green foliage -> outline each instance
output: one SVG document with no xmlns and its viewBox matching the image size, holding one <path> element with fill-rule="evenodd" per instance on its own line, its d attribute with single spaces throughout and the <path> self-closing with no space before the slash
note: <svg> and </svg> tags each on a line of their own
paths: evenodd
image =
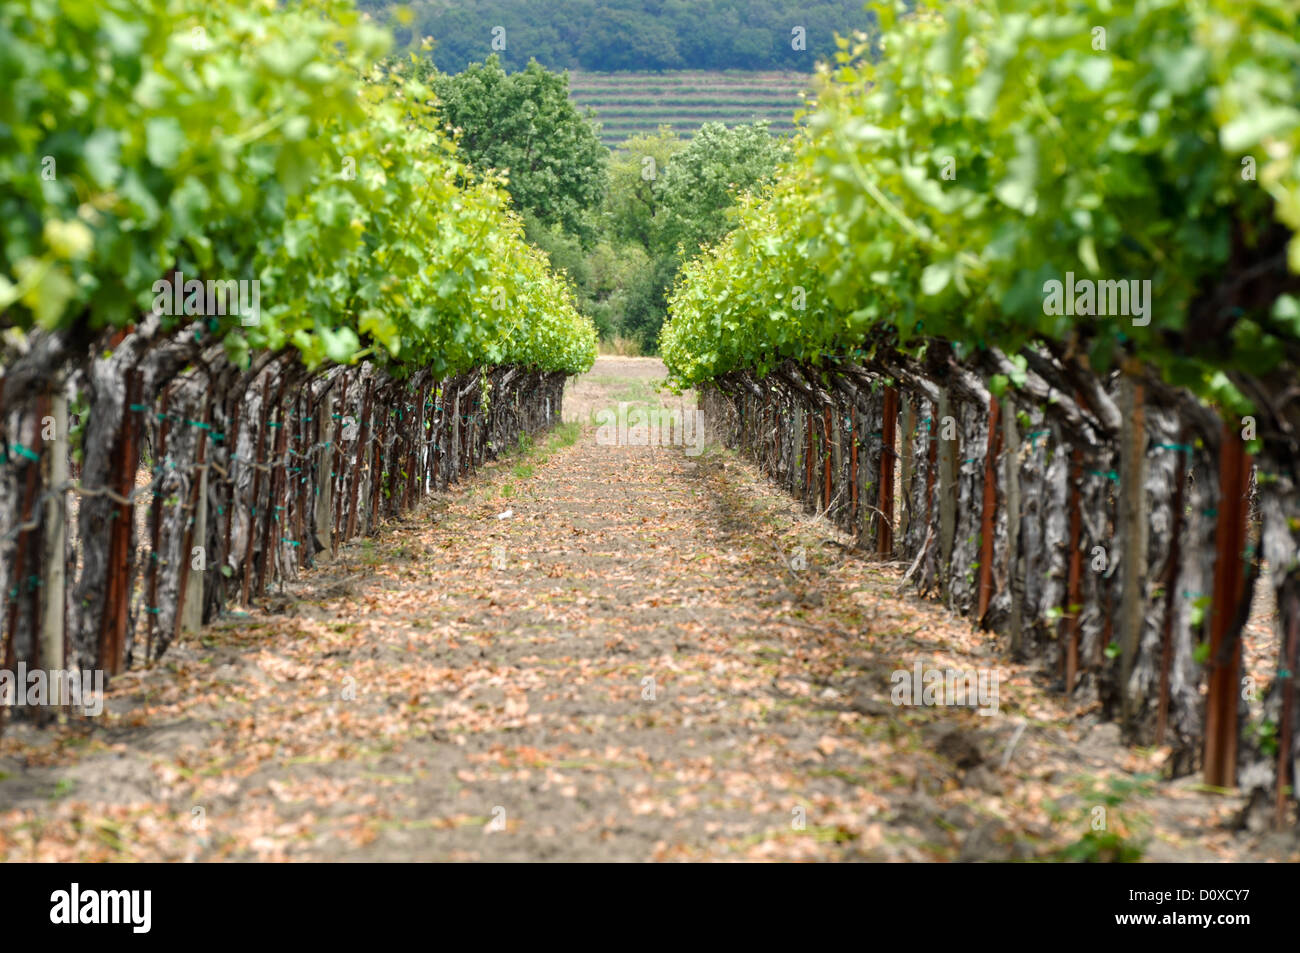
<svg viewBox="0 0 1300 953">
<path fill-rule="evenodd" d="M 1061 861 L 1081 863 L 1138 863 L 1143 859 L 1144 848 L 1141 844 L 1112 831 L 1088 831 L 1080 839 L 1057 852 L 1054 859 Z"/>
<path fill-rule="evenodd" d="M 685 269 L 669 303 L 672 320 L 663 334 L 664 357 L 680 382 L 695 383 L 742 365 L 762 371 L 785 357 L 814 361 L 871 347 L 876 339 L 916 349 L 937 336 L 963 350 L 995 345 L 1012 354 L 1028 343 L 1047 340 L 1086 354 L 1097 371 L 1124 359 L 1150 363 L 1169 380 L 1229 409 L 1249 407 L 1228 374 L 1260 375 L 1281 364 L 1300 365 L 1300 341 L 1285 275 L 1300 268 L 1300 38 L 1296 7 L 1288 0 L 1208 0 L 1195 6 L 1090 0 L 1065 9 L 1051 0 L 979 0 L 934 10 L 890 3 L 875 6 L 883 30 L 877 62 L 863 40 L 821 76 L 819 98 L 792 160 L 769 199 L 747 202 L 729 239 Z M 1045 283 L 1071 272 L 1083 278 L 1151 281 L 1150 324 L 1138 327 L 1129 315 L 1067 316 L 1044 307 Z M 1256 295 L 1229 308 L 1193 307 L 1243 282 L 1254 266 Z M 1274 251 L 1273 220 L 1290 231 L 1287 262 Z M 802 310 L 790 303 L 796 287 L 806 296 Z M 1104 50 L 1094 28 L 1105 25 Z"/>
<path fill-rule="evenodd" d="M 770 135 L 764 123 L 741 125 L 729 128 L 717 123 L 705 123 L 685 148 L 676 153 L 652 186 L 656 199 L 651 243 L 661 255 L 677 254 L 684 259 L 692 258 L 700 247 L 721 239 L 730 228 L 727 211 L 734 207 L 738 193 L 762 188 L 770 183 L 786 153 L 785 147 Z"/>
<path fill-rule="evenodd" d="M 686 143 L 666 126 L 661 126 L 655 134 L 629 137 L 614 153 L 609 164 L 609 187 L 606 198 L 606 212 L 609 231 L 616 241 L 638 244 L 648 254 L 654 249 L 654 219 L 659 206 L 658 182 L 676 155 L 686 147 Z"/>
<path fill-rule="evenodd" d="M 1259 750 L 1266 756 L 1275 758 L 1278 750 L 1278 728 L 1277 723 L 1269 719 L 1263 719 L 1257 722 L 1252 722 L 1248 727 L 1248 733 Z"/>
<path fill-rule="evenodd" d="M 1208 611 L 1212 604 L 1212 597 L 1207 595 L 1198 597 L 1193 601 L 1189 621 L 1190 626 L 1194 629 L 1199 628 L 1205 621 Z M 1197 661 L 1204 661 L 1202 658 Z"/>
<path fill-rule="evenodd" d="M 1122 812 L 1129 815 L 1129 822 L 1125 824 L 1119 809 L 1125 806 L 1134 798 L 1148 798 L 1154 793 L 1154 775 L 1139 774 L 1132 777 L 1113 777 L 1091 782 L 1085 794 L 1087 802 L 1104 810 L 1102 829 L 1097 830 L 1095 808 L 1089 808 L 1086 814 L 1090 829 L 1076 841 L 1055 852 L 1052 858 L 1062 861 L 1092 863 L 1136 863 L 1144 857 L 1148 836 L 1149 821 L 1136 811 Z M 1074 812 L 1064 813 L 1052 802 L 1047 808 L 1055 820 L 1076 823 L 1078 815 Z"/>
<path fill-rule="evenodd" d="M 571 289 L 522 238 L 522 225 L 498 181 L 471 177 L 429 110 L 432 92 L 419 78 L 373 67 L 390 40 L 342 0 L 313 0 L 281 7 L 240 0 L 213 7 L 193 0 L 115 0 L 54 4 L 39 0 L 16 0 L 0 8 L 0 306 L 5 327 L 61 329 L 127 325 L 155 305 L 155 283 L 177 268 L 190 278 L 259 280 L 261 305 L 258 323 L 245 327 L 237 314 L 209 318 L 208 328 L 234 358 L 245 361 L 251 350 L 296 347 L 308 367 L 371 355 L 394 366 L 428 366 L 441 374 L 483 364 L 518 362 L 545 369 L 584 370 L 595 356 L 595 329 L 575 311 Z M 172 326 L 193 321 L 188 313 L 169 317 Z"/>
<path fill-rule="evenodd" d="M 589 261 L 591 277 L 590 298 L 585 308 L 604 337 L 610 337 L 620 333 L 643 340 L 643 329 L 662 320 L 662 288 L 655 285 L 654 261 L 637 245 L 618 246 L 604 241 L 594 249 Z"/>
<path fill-rule="evenodd" d="M 569 99 L 566 75 L 549 72 L 533 60 L 520 72 L 507 74 L 495 54 L 455 75 L 439 74 L 434 79 L 439 115 L 446 126 L 457 134 L 462 154 L 478 170 L 501 170 L 508 178 L 507 188 L 518 207 L 546 227 L 554 226 L 589 240 L 594 232 L 588 211 L 601 203 L 605 189 L 607 152 L 589 118 L 583 116 Z"/>
<path fill-rule="evenodd" d="M 682 260 L 695 253 L 701 245 L 722 238 L 728 227 L 728 215 L 741 192 L 766 185 L 773 178 L 785 149 L 760 123 L 727 128 L 717 124 L 705 124 L 697 137 L 686 144 L 664 126 L 655 135 L 630 138 L 615 154 L 611 162 L 611 183 L 606 205 L 607 222 L 613 241 L 626 243 L 618 253 L 628 261 L 616 294 L 609 301 L 621 310 L 619 330 L 636 338 L 647 351 L 655 347 L 665 312 L 665 293 L 672 284 Z"/>
<path fill-rule="evenodd" d="M 668 303 L 671 319 L 660 335 L 661 353 L 678 383 L 696 384 L 743 365 L 764 373 L 785 357 L 811 361 L 838 347 L 841 335 L 860 340 L 867 322 L 836 316 L 826 300 L 822 278 L 808 265 L 809 245 L 820 240 L 816 235 L 802 236 L 791 226 L 805 215 L 802 179 L 789 175 L 778 182 L 771 195 L 762 200 L 752 195 L 742 199 L 736 229 L 721 243 L 684 265 Z"/>
</svg>

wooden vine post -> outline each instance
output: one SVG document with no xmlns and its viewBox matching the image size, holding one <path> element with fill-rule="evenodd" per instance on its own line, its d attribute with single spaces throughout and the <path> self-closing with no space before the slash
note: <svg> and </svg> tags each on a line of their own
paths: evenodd
<svg viewBox="0 0 1300 953">
<path fill-rule="evenodd" d="M 831 506 L 832 490 L 832 409 L 829 404 L 824 407 L 823 418 L 823 480 L 822 509 L 827 512 Z"/>
<path fill-rule="evenodd" d="M 949 595 L 957 517 L 958 471 L 958 448 L 956 436 L 949 438 L 944 435 L 950 416 L 955 424 L 958 408 L 953 407 L 948 390 L 944 388 L 941 392 L 935 428 L 938 438 L 938 472 L 937 501 L 939 512 L 939 559 L 937 573 L 941 583 L 941 590 L 945 595 Z"/>
<path fill-rule="evenodd" d="M 427 386 L 423 384 L 416 389 L 414 406 L 416 410 L 414 417 L 414 426 L 406 429 L 408 433 L 407 443 L 409 458 L 407 470 L 406 490 L 404 498 L 404 508 L 409 510 L 419 498 L 422 492 L 423 479 L 423 443 L 421 439 L 425 426 L 427 399 Z"/>
<path fill-rule="evenodd" d="M 858 480 L 858 442 L 857 410 L 855 404 L 850 404 L 850 477 L 851 509 L 850 516 L 851 522 L 855 529 L 855 537 L 858 533 L 858 509 L 859 503 Z"/>
<path fill-rule="evenodd" d="M 370 481 L 371 498 L 366 530 L 368 534 L 376 530 L 379 520 L 383 486 L 384 450 L 388 429 L 388 421 L 391 411 L 387 406 L 381 391 L 379 396 L 380 418 L 375 445 L 372 453 Z"/>
<path fill-rule="evenodd" d="M 976 621 L 978 625 L 985 627 L 985 620 L 993 593 L 994 530 L 997 506 L 997 462 L 1001 452 L 1002 432 L 1000 425 L 1000 404 L 996 396 L 990 396 L 988 418 L 988 433 L 984 466 L 983 493 L 981 520 L 980 565 Z"/>
<path fill-rule="evenodd" d="M 916 413 L 914 400 L 900 394 L 900 432 L 898 438 L 900 449 L 900 474 L 903 503 L 900 509 L 900 520 L 897 533 L 905 539 L 910 530 L 915 515 L 913 509 L 915 498 L 913 492 L 913 482 L 916 467 L 915 448 Z"/>
<path fill-rule="evenodd" d="M 8 635 L 4 668 L 12 672 L 18 659 L 17 651 L 22 618 L 21 605 L 24 599 L 28 600 L 32 631 L 39 631 L 40 596 L 34 584 L 41 576 L 40 558 L 42 547 L 40 522 L 37 518 L 38 499 L 41 492 L 41 480 L 45 455 L 27 447 L 24 455 L 29 461 L 23 467 L 24 486 L 20 498 L 19 521 L 21 525 L 37 524 L 19 531 L 13 561 L 13 586 L 9 594 L 7 631 Z M 43 396 L 37 400 L 32 417 L 32 437 L 28 442 L 34 447 L 41 447 L 41 420 L 48 406 L 48 396 Z M 38 643 L 27 649 L 37 655 L 32 660 L 34 668 L 41 666 L 40 647 Z M 10 451 L 18 449 L 10 445 Z"/>
<path fill-rule="evenodd" d="M 1002 413 L 1005 469 L 1006 506 L 1008 533 L 1004 573 L 1010 587 L 1010 615 L 1009 622 L 1011 650 L 1016 658 L 1023 652 L 1023 609 L 1024 581 L 1020 569 L 1021 496 L 1020 485 L 1020 439 L 1017 426 L 1014 404 L 1008 399 Z"/>
<path fill-rule="evenodd" d="M 1172 516 L 1170 551 L 1163 578 L 1165 590 L 1163 622 L 1161 636 L 1160 680 L 1155 744 L 1163 745 L 1167 729 L 1170 694 L 1170 672 L 1172 661 L 1172 627 L 1175 612 L 1179 565 L 1181 557 L 1181 540 L 1188 454 L 1181 447 L 1176 450 L 1175 478 L 1174 493 L 1171 510 Z M 1179 438 L 1185 444 L 1190 438 L 1185 431 Z"/>
<path fill-rule="evenodd" d="M 1239 603 L 1244 593 L 1243 555 L 1245 548 L 1251 459 L 1237 430 L 1225 424 L 1220 454 L 1219 495 L 1216 529 L 1216 556 L 1213 580 L 1210 626 L 1208 690 L 1206 702 L 1204 762 L 1204 783 L 1218 787 L 1233 787 L 1236 778 L 1237 716 L 1239 694 L 1240 642 L 1232 631 Z"/>
<path fill-rule="evenodd" d="M 68 400 L 57 387 L 50 398 L 50 414 L 55 424 L 55 441 L 45 454 L 43 479 L 49 495 L 45 505 L 43 533 L 44 549 L 42 556 L 44 577 L 41 589 L 42 602 L 39 615 L 41 621 L 40 656 L 47 668 L 64 668 L 66 660 L 66 545 L 67 537 L 66 492 L 61 489 L 68 479 Z"/>
<path fill-rule="evenodd" d="M 442 398 L 442 381 L 435 380 L 432 389 L 434 403 L 432 411 L 430 434 L 430 463 L 432 491 L 436 492 L 440 490 L 439 479 L 440 470 L 439 449 L 439 443 L 442 429 L 445 423 L 445 415 L 441 408 Z"/>
<path fill-rule="evenodd" d="M 276 430 L 275 442 L 268 463 L 271 470 L 266 510 L 263 516 L 262 545 L 261 558 L 258 564 L 255 591 L 259 599 L 265 594 L 268 571 L 281 547 L 280 530 L 277 525 L 284 519 L 279 515 L 285 508 L 279 503 L 284 491 L 285 468 L 284 463 L 287 436 L 285 414 L 282 402 L 284 383 L 277 389 L 275 401 L 275 421 L 266 425 Z"/>
<path fill-rule="evenodd" d="M 235 475 L 235 463 L 238 452 L 238 441 L 241 419 L 240 410 L 243 393 L 232 396 L 229 407 L 227 432 L 222 440 L 227 452 L 226 458 L 229 469 L 224 479 L 229 485 L 229 496 L 227 502 L 220 557 L 224 565 L 231 553 L 231 544 L 234 515 L 238 498 L 238 491 Z M 222 577 L 219 573 L 217 577 L 219 583 Z"/>
<path fill-rule="evenodd" d="M 249 605 L 252 577 L 252 567 L 254 550 L 256 545 L 256 516 L 260 493 L 262 469 L 261 457 L 270 410 L 270 374 L 264 379 L 257 432 L 253 448 L 253 458 L 249 464 L 253 469 L 249 514 L 241 586 L 241 604 Z"/>
<path fill-rule="evenodd" d="M 781 429 L 777 422 L 780 418 L 776 411 L 776 403 L 772 404 L 772 419 L 771 423 L 772 433 L 772 459 L 776 460 L 778 465 L 781 461 Z M 685 411 L 682 411 L 682 419 L 685 419 Z"/>
<path fill-rule="evenodd" d="M 925 420 L 927 427 L 926 462 L 926 476 L 925 499 L 926 503 L 925 522 L 927 526 L 932 525 L 934 517 L 934 506 L 938 453 L 936 414 L 937 409 L 932 403 L 929 408 L 932 415 Z"/>
<path fill-rule="evenodd" d="M 1082 450 L 1076 447 L 1072 452 L 1070 470 L 1067 508 L 1068 528 L 1068 558 L 1066 606 L 1060 622 L 1065 651 L 1064 656 L 1064 693 L 1068 695 L 1073 691 L 1079 670 L 1081 583 L 1082 579 L 1082 554 L 1081 550 L 1083 455 Z"/>
<path fill-rule="evenodd" d="M 804 495 L 805 501 L 810 501 L 814 494 L 813 470 L 814 450 L 814 443 L 813 428 L 811 424 L 811 412 L 805 410 L 804 415 L 806 430 L 805 468 L 805 486 Z"/>
<path fill-rule="evenodd" d="M 885 387 L 883 394 L 882 427 L 882 446 L 879 469 L 877 555 L 888 557 L 893 553 L 893 521 L 895 498 L 895 475 L 898 405 L 898 390 L 894 387 Z"/>
<path fill-rule="evenodd" d="M 1126 375 L 1122 384 L 1125 408 L 1122 432 L 1119 507 L 1123 545 L 1122 588 L 1119 623 L 1119 637 L 1121 653 L 1120 689 L 1124 727 L 1132 726 L 1141 706 L 1141 697 L 1135 697 L 1132 676 L 1138 658 L 1144 604 L 1142 588 L 1146 573 L 1147 516 L 1145 481 L 1146 437 L 1143 384 Z"/>
<path fill-rule="evenodd" d="M 365 450 L 369 435 L 372 400 L 372 380 L 367 377 L 362 405 L 362 414 L 357 439 L 357 444 L 350 487 L 350 493 L 346 523 L 343 540 L 352 538 L 356 530 L 358 498 Z"/>
<path fill-rule="evenodd" d="M 343 513 L 343 465 L 344 457 L 342 448 L 344 427 L 344 420 L 346 416 L 348 387 L 348 371 L 341 373 L 340 388 L 335 404 L 333 437 L 331 447 L 329 477 L 332 482 L 329 503 L 334 515 L 330 540 L 332 555 L 336 555 L 340 538 Z"/>
<path fill-rule="evenodd" d="M 448 436 L 447 484 L 459 479 L 461 463 L 461 398 L 458 380 L 453 379 L 453 390 L 450 411 L 450 425 Z"/>
<path fill-rule="evenodd" d="M 163 498 L 162 494 L 154 493 L 151 503 L 149 520 L 151 543 L 151 555 L 147 587 L 146 606 L 147 623 L 145 662 L 152 661 L 158 603 L 158 583 L 162 568 L 158 555 L 160 543 Z M 159 423 L 157 445 L 155 449 L 155 469 L 160 470 L 165 464 L 170 423 L 168 416 L 170 401 L 170 387 L 162 392 L 159 407 Z"/>
<path fill-rule="evenodd" d="M 32 564 L 30 583 L 28 587 L 29 613 L 34 667 L 52 668 L 42 653 L 44 624 L 42 612 L 44 605 L 42 590 L 46 581 L 45 553 L 47 528 L 41 512 L 41 498 L 48 485 L 45 481 L 49 458 L 57 452 L 57 444 L 53 447 L 44 439 L 43 422 L 50 412 L 50 396 L 47 392 L 38 399 L 33 423 L 34 445 L 41 447 L 40 460 L 28 466 L 29 475 L 35 475 L 34 485 L 28 494 L 27 501 L 31 518 L 37 520 L 37 526 L 26 534 L 26 544 Z M 37 717 L 43 722 L 46 714 L 42 711 Z"/>
<path fill-rule="evenodd" d="M 201 548 L 206 548 L 207 528 L 206 502 L 207 474 L 206 452 L 211 399 L 205 396 L 202 414 L 199 420 L 201 424 L 196 453 L 196 471 L 192 477 L 180 557 L 178 595 L 180 604 L 175 615 L 172 642 L 178 641 L 183 630 L 198 630 L 202 625 L 204 570 L 196 570 L 193 565 L 193 549 L 195 538 L 199 538 Z M 206 551 L 200 557 L 205 568 L 207 563 Z M 191 575 L 198 571 L 197 578 Z"/>
<path fill-rule="evenodd" d="M 97 646 L 98 664 L 109 676 L 118 674 L 123 664 L 130 594 L 129 589 L 131 566 L 130 551 L 131 524 L 134 506 L 117 502 L 113 511 L 109 540 L 109 551 L 104 610 Z M 111 490 L 128 500 L 134 490 L 135 471 L 138 458 L 140 419 L 131 408 L 140 406 L 142 395 L 142 371 L 132 369 L 127 376 L 124 413 L 112 471 Z"/>
<path fill-rule="evenodd" d="M 304 490 L 309 472 L 308 461 L 312 438 L 307 428 L 309 414 L 305 413 L 305 408 L 302 390 L 295 397 L 294 406 L 295 410 L 292 442 L 290 446 L 290 460 L 296 460 L 298 465 L 288 468 L 287 475 L 289 489 L 287 494 L 293 505 L 292 530 L 291 535 L 296 547 L 302 547 L 304 560 L 310 557 L 310 546 L 302 546 L 305 535 L 304 510 L 309 498 L 309 491 Z"/>
</svg>

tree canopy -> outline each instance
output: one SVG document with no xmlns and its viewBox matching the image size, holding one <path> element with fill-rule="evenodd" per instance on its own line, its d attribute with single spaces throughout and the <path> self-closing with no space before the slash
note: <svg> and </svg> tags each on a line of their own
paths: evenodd
<svg viewBox="0 0 1300 953">
<path fill-rule="evenodd" d="M 438 74 L 433 78 L 441 121 L 458 135 L 462 156 L 479 170 L 498 170 L 508 175 L 507 188 L 517 207 L 545 227 L 557 227 L 586 239 L 594 233 L 589 210 L 599 206 L 605 191 L 607 150 L 600 141 L 595 125 L 569 99 L 566 75 L 549 72 L 533 60 L 521 71 L 507 74 L 498 57 L 492 56 L 456 75 Z"/>
<path fill-rule="evenodd" d="M 771 136 L 765 123 L 741 125 L 728 128 L 719 123 L 705 123 L 686 148 L 674 157 L 655 185 L 657 204 L 654 214 L 654 242 L 661 254 L 668 255 L 682 249 L 684 258 L 693 257 L 700 247 L 721 239 L 734 224 L 728 219 L 727 210 L 735 205 L 737 195 L 764 186 L 772 181 L 787 151 L 783 144 Z"/>
<path fill-rule="evenodd" d="M 816 61 L 830 56 L 836 51 L 835 36 L 872 28 L 873 19 L 859 0 L 558 0 L 451 0 L 421 5 L 398 16 L 399 5 L 386 0 L 370 0 L 359 5 L 388 20 L 399 42 L 415 47 L 425 35 L 435 38 L 435 63 L 444 71 L 458 71 L 496 51 L 508 69 L 523 69 L 531 58 L 552 69 L 614 70 L 719 69 L 812 71 Z"/>
</svg>

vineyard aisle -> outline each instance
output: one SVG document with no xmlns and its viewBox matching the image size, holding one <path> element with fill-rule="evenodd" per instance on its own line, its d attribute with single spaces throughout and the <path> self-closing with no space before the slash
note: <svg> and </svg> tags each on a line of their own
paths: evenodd
<svg viewBox="0 0 1300 953">
<path fill-rule="evenodd" d="M 1238 802 L 1196 790 L 1196 778 L 1159 782 L 1161 752 L 1122 748 L 1115 727 L 1072 715 L 1042 676 L 1014 664 L 940 604 L 897 593 L 903 567 L 844 557 L 844 537 L 800 509 L 729 451 L 604 445 L 589 421 L 602 408 L 652 400 L 664 366 L 650 359 L 604 358 L 570 389 L 565 416 L 581 418 L 533 448 L 484 467 L 474 479 L 313 570 L 269 606 L 187 637 L 154 668 L 119 678 L 92 727 L 38 732 L 17 724 L 0 743 L 0 859 L 644 860 L 649 859 L 1030 859 L 1066 849 L 1102 858 L 1139 845 L 1150 860 L 1287 859 L 1285 841 L 1225 828 Z M 891 672 L 921 668 L 997 671 L 999 711 L 891 705 Z"/>
</svg>

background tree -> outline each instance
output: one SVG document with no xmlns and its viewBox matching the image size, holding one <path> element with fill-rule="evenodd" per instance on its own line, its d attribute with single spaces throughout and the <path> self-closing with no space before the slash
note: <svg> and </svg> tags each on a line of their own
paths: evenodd
<svg viewBox="0 0 1300 953">
<path fill-rule="evenodd" d="M 633 137 L 612 155 L 605 221 L 610 243 L 624 249 L 617 289 L 608 295 L 605 313 L 592 315 L 603 334 L 607 325 L 640 341 L 643 348 L 654 349 L 666 312 L 666 294 L 683 262 L 697 254 L 700 246 L 717 241 L 731 228 L 727 213 L 742 192 L 765 187 L 772 180 L 787 148 L 771 135 L 764 123 L 731 127 L 707 123 L 689 144 L 664 126 L 656 134 Z"/>
<path fill-rule="evenodd" d="M 656 189 L 659 178 L 667 169 L 673 156 L 685 148 L 687 143 L 666 126 L 661 126 L 656 134 L 634 136 L 626 140 L 612 155 L 609 166 L 609 186 L 606 199 L 606 212 L 609 231 L 615 240 L 636 243 L 649 254 L 653 251 L 653 220 L 659 203 Z"/>
<path fill-rule="evenodd" d="M 607 152 L 589 115 L 582 114 L 569 99 L 567 75 L 549 72 L 534 60 L 521 72 L 507 74 L 496 55 L 455 75 L 437 74 L 433 82 L 444 124 L 459 133 L 460 147 L 468 163 L 481 170 L 509 170 L 508 189 L 515 203 L 538 227 L 559 228 L 589 244 L 595 235 L 594 210 L 600 206 L 605 193 Z"/>
<path fill-rule="evenodd" d="M 685 149 L 674 155 L 666 170 L 656 181 L 657 205 L 654 215 L 652 243 L 659 256 L 675 256 L 680 262 L 693 257 L 701 246 L 719 240 L 730 228 L 727 212 L 740 193 L 764 187 L 773 181 L 778 165 L 788 154 L 787 146 L 770 134 L 766 123 L 740 125 L 728 128 L 719 123 L 705 123 Z"/>
</svg>

